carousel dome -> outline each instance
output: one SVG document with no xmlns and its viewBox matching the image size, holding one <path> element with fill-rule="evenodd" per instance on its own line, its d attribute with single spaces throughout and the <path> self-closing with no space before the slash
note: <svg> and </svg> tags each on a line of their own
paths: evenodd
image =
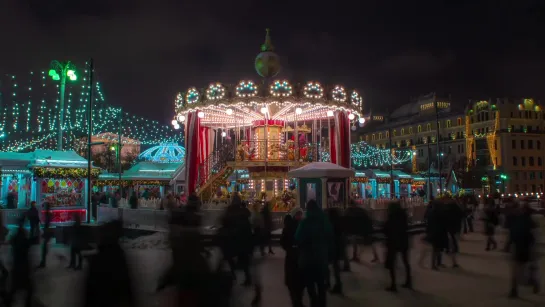
<svg viewBox="0 0 545 307">
<path fill-rule="evenodd" d="M 145 161 L 159 163 L 173 163 L 184 162 L 185 154 L 185 148 L 177 144 L 173 143 L 165 143 L 148 149 L 140 154 L 138 158 Z"/>
<path fill-rule="evenodd" d="M 265 43 L 261 47 L 261 52 L 257 56 L 255 60 L 255 68 L 257 73 L 262 77 L 266 78 L 270 78 L 276 76 L 279 72 L 281 67 L 280 62 L 279 56 L 274 52 L 274 47 L 271 42 L 269 31 L 269 29 L 266 29 L 266 34 Z"/>
</svg>

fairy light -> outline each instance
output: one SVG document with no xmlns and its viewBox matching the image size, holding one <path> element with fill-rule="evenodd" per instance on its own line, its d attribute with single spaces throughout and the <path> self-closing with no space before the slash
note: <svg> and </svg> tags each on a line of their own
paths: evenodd
<svg viewBox="0 0 545 307">
<path fill-rule="evenodd" d="M 280 81 L 276 80 L 270 87 L 270 94 L 274 97 L 287 97 L 292 95 L 292 87 L 287 80 Z"/>
<path fill-rule="evenodd" d="M 206 91 L 206 98 L 209 100 L 219 100 L 225 98 L 225 90 L 224 86 L 220 83 L 216 83 L 214 84 L 210 84 Z"/>
<path fill-rule="evenodd" d="M 258 91 L 257 87 L 254 83 L 253 81 L 240 81 L 236 88 L 236 96 L 242 98 L 250 97 L 254 97 L 257 95 Z"/>
<path fill-rule="evenodd" d="M 338 85 L 336 85 L 331 94 L 333 100 L 337 102 L 345 102 L 347 98 L 346 90 L 342 86 Z"/>
<path fill-rule="evenodd" d="M 199 93 L 196 88 L 192 87 L 193 88 L 188 89 L 185 99 L 188 104 L 193 104 L 198 102 L 200 96 Z"/>
<path fill-rule="evenodd" d="M 360 107 L 362 103 L 362 98 L 357 91 L 354 90 L 351 95 L 351 101 L 352 105 L 357 106 L 355 107 Z"/>
<path fill-rule="evenodd" d="M 313 99 L 319 99 L 323 97 L 323 89 L 321 85 L 317 82 L 311 81 L 306 84 L 303 90 L 304 95 L 306 98 Z"/>
</svg>

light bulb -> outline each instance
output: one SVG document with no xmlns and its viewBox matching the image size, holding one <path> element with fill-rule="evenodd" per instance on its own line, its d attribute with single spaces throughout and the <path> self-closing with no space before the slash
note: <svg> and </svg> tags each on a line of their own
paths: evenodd
<svg viewBox="0 0 545 307">
<path fill-rule="evenodd" d="M 334 113 L 332 110 L 328 110 L 327 112 L 327 116 L 329 117 L 333 117 Z"/>
<path fill-rule="evenodd" d="M 180 122 L 184 122 L 185 120 L 185 116 L 184 115 L 180 115 L 179 117 L 178 115 L 178 121 Z"/>
<path fill-rule="evenodd" d="M 173 126 L 177 125 L 178 124 L 177 120 L 172 120 L 171 123 Z"/>
<path fill-rule="evenodd" d="M 356 131 L 357 127 L 356 129 L 356 126 L 352 126 L 351 129 L 352 131 Z"/>
<path fill-rule="evenodd" d="M 266 107 L 262 107 L 261 110 L 261 112 L 262 114 L 266 114 L 267 112 L 267 108 Z M 299 112 L 298 114 L 300 114 Z"/>
<path fill-rule="evenodd" d="M 176 130 L 180 129 L 180 125 L 176 124 L 175 126 L 174 124 L 174 129 Z"/>
<path fill-rule="evenodd" d="M 295 113 L 299 115 L 302 114 L 302 109 L 300 108 L 296 108 Z"/>
<path fill-rule="evenodd" d="M 355 117 L 355 115 L 351 113 L 351 114 L 348 115 L 349 120 L 353 120 Z"/>
<path fill-rule="evenodd" d="M 222 137 L 226 137 L 227 135 L 227 134 L 224 130 L 221 134 Z"/>
<path fill-rule="evenodd" d="M 226 112 L 226 114 L 230 116 L 231 115 L 233 114 L 233 110 L 231 109 L 227 109 Z"/>
<path fill-rule="evenodd" d="M 358 119 L 358 120 L 360 124 L 364 124 L 365 122 L 365 118 L 361 117 Z"/>
<path fill-rule="evenodd" d="M 199 118 L 204 118 L 205 115 L 204 112 L 199 111 L 197 115 L 198 115 Z"/>
</svg>

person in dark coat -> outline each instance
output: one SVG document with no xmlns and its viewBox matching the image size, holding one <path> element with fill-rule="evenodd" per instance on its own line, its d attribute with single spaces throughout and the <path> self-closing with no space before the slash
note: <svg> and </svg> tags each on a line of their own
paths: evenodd
<svg viewBox="0 0 545 307">
<path fill-rule="evenodd" d="M 44 217 L 43 238 L 41 256 L 41 261 L 38 267 L 39 268 L 45 268 L 46 264 L 47 257 L 48 251 L 48 247 L 49 242 L 52 237 L 52 233 L 49 228 L 50 228 L 51 223 L 52 219 L 52 216 L 50 208 L 50 204 L 48 202 L 44 202 L 44 208 L 45 210 Z"/>
<path fill-rule="evenodd" d="M 447 225 L 445 222 L 445 210 L 442 202 L 437 201 L 430 203 L 426 216 L 427 224 L 426 234 L 428 242 L 431 244 L 432 248 L 431 269 L 436 271 L 442 264 L 442 252 L 448 248 L 448 230 Z"/>
<path fill-rule="evenodd" d="M 26 291 L 25 306 L 28 307 L 32 306 L 33 290 L 34 289 L 31 277 L 30 260 L 29 252 L 30 248 L 30 243 L 25 230 L 24 225 L 25 219 L 23 218 L 19 220 L 19 226 L 15 235 L 11 240 L 13 259 L 12 273 L 10 274 L 11 278 L 11 287 L 6 297 L 6 306 L 12 306 L 14 296 L 21 290 Z"/>
<path fill-rule="evenodd" d="M 138 207 L 138 198 L 135 191 L 133 191 L 129 199 L 129 204 L 131 209 L 137 209 Z"/>
<path fill-rule="evenodd" d="M 364 208 L 360 207 L 353 201 L 350 206 L 345 211 L 344 217 L 343 219 L 347 235 L 351 236 L 352 240 L 352 256 L 351 261 L 358 262 L 360 261 L 359 257 L 357 239 L 362 237 L 365 245 L 371 246 L 373 254 L 372 262 L 378 262 L 379 260 L 378 254 L 373 242 L 373 225 L 372 220 L 368 212 Z"/>
<path fill-rule="evenodd" d="M 272 214 L 271 213 L 270 204 L 266 202 L 262 209 L 261 213 L 263 220 L 263 224 L 262 235 L 261 240 L 262 238 L 261 247 L 261 253 L 264 254 L 265 252 L 264 250 L 267 245 L 268 247 L 268 254 L 270 255 L 274 255 L 274 251 L 272 250 L 271 241 L 271 234 L 273 230 Z"/>
<path fill-rule="evenodd" d="M 454 201 L 450 201 L 446 204 L 445 221 L 447 226 L 447 230 L 449 239 L 449 247 L 448 251 L 451 256 L 454 268 L 459 267 L 456 257 L 459 251 L 458 238 L 461 232 L 462 226 L 462 222 L 464 218 L 464 213 L 461 207 Z"/>
<path fill-rule="evenodd" d="M 281 236 L 280 243 L 286 254 L 284 264 L 284 270 L 285 284 L 289 291 L 292 307 L 303 307 L 302 301 L 304 286 L 301 272 L 298 263 L 299 252 L 295 242 L 295 234 L 300 221 L 302 217 L 302 212 L 298 211 L 295 215 L 295 218 L 288 214 L 284 219 L 284 227 Z"/>
<path fill-rule="evenodd" d="M 302 271 L 305 282 L 305 286 L 309 295 L 311 303 L 311 307 L 326 307 L 326 281 L 328 268 L 329 256 L 334 246 L 333 232 L 332 227 L 327 217 L 318 205 L 315 200 L 310 200 L 307 204 L 307 211 L 306 216 L 300 223 L 297 229 L 295 237 L 300 252 L 299 257 L 299 265 Z"/>
<path fill-rule="evenodd" d="M 517 217 L 517 212 L 519 212 L 517 204 L 515 204 L 511 199 L 507 204 L 505 210 L 505 214 L 504 227 L 509 233 L 507 240 L 504 247 L 504 252 L 509 252 L 511 251 L 512 239 L 514 231 L 515 221 Z"/>
<path fill-rule="evenodd" d="M 83 229 L 81 225 L 81 217 L 78 213 L 74 213 L 74 219 L 75 221 L 72 230 L 72 235 L 70 249 L 70 262 L 68 268 L 70 269 L 81 270 L 83 266 L 83 261 L 81 251 L 83 247 L 83 242 L 84 238 Z"/>
<path fill-rule="evenodd" d="M 332 251 L 330 254 L 330 262 L 333 268 L 333 272 L 335 283 L 335 285 L 331 288 L 331 292 L 337 294 L 342 294 L 342 282 L 340 274 L 340 263 L 342 259 L 343 261 L 346 250 L 345 237 L 343 221 L 341 218 L 341 214 L 338 208 L 328 208 L 326 212 L 333 229 L 333 244 L 334 246 Z"/>
<path fill-rule="evenodd" d="M 391 202 L 388 207 L 388 214 L 387 219 L 384 225 L 384 233 L 386 237 L 386 256 L 385 267 L 389 270 L 391 282 L 391 285 L 385 290 L 395 292 L 397 291 L 396 276 L 396 258 L 398 253 L 401 254 L 406 273 L 406 281 L 402 286 L 409 289 L 412 289 L 412 278 L 408 255 L 409 251 L 408 218 L 406 211 L 401 206 L 399 202 Z"/>
<path fill-rule="evenodd" d="M 495 239 L 495 234 L 496 228 L 499 223 L 499 219 L 497 210 L 493 199 L 489 199 L 488 205 L 485 211 L 484 221 L 485 227 L 485 234 L 487 238 L 486 242 L 486 246 L 485 251 L 489 251 L 497 248 L 497 242 Z"/>
<path fill-rule="evenodd" d="M 540 289 L 538 277 L 536 273 L 536 268 L 529 267 L 529 265 L 536 261 L 536 254 L 535 250 L 536 238 L 534 232 L 538 226 L 532 217 L 532 209 L 526 204 L 518 213 L 513 222 L 512 240 L 513 250 L 513 258 L 511 280 L 511 290 L 509 296 L 512 298 L 518 298 L 518 280 L 522 274 L 524 275 L 525 270 L 529 270 L 531 276 L 529 282 L 532 284 L 534 293 L 538 293 Z"/>
<path fill-rule="evenodd" d="M 119 243 L 122 232 L 122 223 L 119 221 L 113 221 L 102 226 L 97 254 L 90 258 L 85 288 L 85 307 L 105 307 L 134 306 L 135 303 L 129 269 L 125 254 Z"/>
<path fill-rule="evenodd" d="M 39 211 L 36 206 L 36 202 L 33 200 L 30 204 L 31 207 L 27 210 L 26 214 L 26 218 L 28 219 L 30 226 L 30 232 L 29 237 L 31 241 L 31 242 L 35 242 L 39 241 L 40 231 L 40 216 Z"/>
</svg>

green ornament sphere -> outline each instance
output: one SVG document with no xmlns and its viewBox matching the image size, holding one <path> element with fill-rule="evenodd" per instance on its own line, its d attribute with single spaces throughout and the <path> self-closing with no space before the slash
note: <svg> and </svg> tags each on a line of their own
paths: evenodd
<svg viewBox="0 0 545 307">
<path fill-rule="evenodd" d="M 270 78 L 276 76 L 280 71 L 281 66 L 280 65 L 280 61 L 279 56 L 275 53 L 271 51 L 265 51 L 258 54 L 255 60 L 255 68 L 257 73 L 262 77 L 266 78 Z"/>
</svg>

